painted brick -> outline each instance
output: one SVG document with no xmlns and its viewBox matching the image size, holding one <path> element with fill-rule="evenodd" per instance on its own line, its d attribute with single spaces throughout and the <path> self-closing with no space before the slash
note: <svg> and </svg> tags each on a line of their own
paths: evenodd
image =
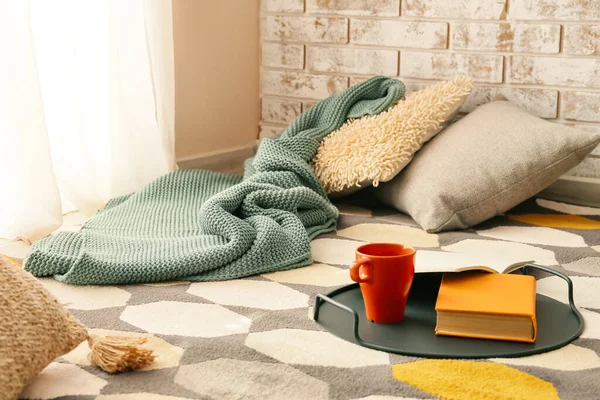
<svg viewBox="0 0 600 400">
<path fill-rule="evenodd" d="M 402 0 L 402 16 L 429 17 L 467 19 L 503 19 L 506 0 Z"/>
<path fill-rule="evenodd" d="M 600 178 L 600 158 L 592 157 L 588 157 L 575 167 L 567 172 L 566 175 L 576 176 L 588 178 Z"/>
<path fill-rule="evenodd" d="M 592 122 L 600 122 L 600 93 L 567 91 L 562 93 L 561 112 L 564 119 Z"/>
<path fill-rule="evenodd" d="M 600 125 L 590 125 L 571 123 L 566 123 L 564 124 L 570 127 L 588 132 L 590 132 L 600 134 Z M 591 157 L 600 158 L 600 145 L 599 145 L 590 153 L 589 157 Z"/>
<path fill-rule="evenodd" d="M 296 44 L 262 43 L 262 66 L 298 69 L 304 69 L 304 46 Z"/>
<path fill-rule="evenodd" d="M 556 118 L 558 105 L 558 91 L 550 89 L 520 88 L 501 88 L 476 86 L 471 93 L 462 107 L 461 111 L 466 112 L 470 112 L 482 105 L 495 100 L 507 100 L 532 114 L 542 118 Z"/>
<path fill-rule="evenodd" d="M 482 105 L 495 100 L 506 100 L 511 102 L 526 110 L 532 114 L 542 118 L 557 118 L 558 91 L 550 89 L 516 88 L 502 88 L 486 86 L 475 86 L 460 110 L 463 113 L 468 113 Z M 406 95 L 425 88 L 435 83 L 411 82 L 404 82 L 406 89 Z"/>
<path fill-rule="evenodd" d="M 600 125 L 591 125 L 583 124 L 571 123 L 567 123 L 568 126 L 588 132 L 590 132 L 600 134 Z M 600 157 L 600 145 L 594 149 L 590 154 L 590 156 L 595 157 Z"/>
<path fill-rule="evenodd" d="M 567 54 L 592 56 L 593 55 L 600 55 L 600 25 L 566 25 L 564 28 L 563 51 Z"/>
<path fill-rule="evenodd" d="M 395 20 L 357 19 L 350 20 L 350 42 L 358 44 L 431 49 L 442 49 L 447 47 L 448 28 L 448 24 L 443 22 L 426 22 Z"/>
<path fill-rule="evenodd" d="M 600 59 L 535 57 L 527 56 L 512 56 L 507 58 L 507 79 L 509 83 L 533 84 L 560 85 L 575 87 L 600 88 Z"/>
<path fill-rule="evenodd" d="M 262 0 L 261 2 L 262 10 L 268 12 L 298 12 L 302 13 L 304 10 L 304 4 L 303 0 Z"/>
<path fill-rule="evenodd" d="M 286 16 L 267 16 L 262 18 L 262 40 L 277 40 L 300 41 L 316 43 L 346 43 L 348 38 L 348 20 L 343 18 L 314 17 Z"/>
<path fill-rule="evenodd" d="M 499 23 L 458 23 L 452 25 L 452 33 L 451 44 L 453 50 L 472 50 L 541 53 L 558 53 L 561 29 L 559 24 L 521 24 Z"/>
<path fill-rule="evenodd" d="M 349 82 L 349 86 L 353 86 L 359 83 L 361 83 L 371 78 L 362 76 L 358 77 L 354 76 L 356 77 L 350 77 Z"/>
<path fill-rule="evenodd" d="M 407 81 L 401 78 L 401 80 L 405 87 L 405 96 L 417 90 L 420 90 L 432 84 L 428 82 L 419 82 Z M 350 77 L 350 87 L 356 84 L 361 83 L 371 78 L 369 77 L 359 76 Z"/>
<path fill-rule="evenodd" d="M 600 20 L 600 0 L 511 0 L 509 10 L 509 19 L 526 20 L 564 20 L 587 21 L 596 21 Z"/>
<path fill-rule="evenodd" d="M 302 112 L 304 112 L 310 108 L 311 107 L 318 103 L 318 101 L 314 101 L 308 100 L 302 102 Z"/>
<path fill-rule="evenodd" d="M 588 132 L 596 133 L 600 134 L 600 125 L 594 125 L 586 124 L 574 123 L 570 122 L 566 124 L 572 127 Z M 600 148 L 596 148 L 597 155 L 600 155 Z"/>
<path fill-rule="evenodd" d="M 259 139 L 261 139 L 267 137 L 272 137 L 279 133 L 285 129 L 285 127 L 281 126 L 262 125 L 260 126 Z"/>
<path fill-rule="evenodd" d="M 373 75 L 395 76 L 398 70 L 409 94 L 439 81 L 467 75 L 478 82 L 458 114 L 457 119 L 485 103 L 498 99 L 505 99 L 537 116 L 580 129 L 600 133 L 600 22 L 600 0 L 266 0 L 262 0 L 261 34 L 262 38 L 262 91 L 264 95 L 261 110 L 261 137 L 270 136 L 282 130 L 299 114 L 329 95 L 366 80 Z M 584 172 L 593 170 L 600 178 L 600 165 L 589 166 L 587 162 L 578 169 Z M 600 146 L 592 154 L 591 159 L 600 160 Z M 400 57 L 400 69 L 397 64 L 397 50 Z"/>
<path fill-rule="evenodd" d="M 297 118 L 301 113 L 302 104 L 300 101 L 286 100 L 263 98 L 261 102 L 261 121 L 287 125 Z"/>
<path fill-rule="evenodd" d="M 306 12 L 347 15 L 359 15 L 398 16 L 400 8 L 399 6 L 400 0 L 306 0 Z"/>
<path fill-rule="evenodd" d="M 307 66 L 309 70 L 319 72 L 359 73 L 366 74 L 397 75 L 398 69 L 398 52 L 393 50 L 377 50 L 365 49 L 343 48 L 319 47 L 307 46 Z"/>
<path fill-rule="evenodd" d="M 405 95 L 408 95 L 414 92 L 425 89 L 425 88 L 434 84 L 435 83 L 427 82 L 409 82 L 403 81 L 403 82 L 405 86 Z"/>
<path fill-rule="evenodd" d="M 264 70 L 262 73 L 261 85 L 263 94 L 267 94 L 294 97 L 322 99 L 347 88 L 348 79 L 344 77 L 316 75 L 306 73 L 275 71 L 270 71 Z"/>
<path fill-rule="evenodd" d="M 400 75 L 403 77 L 425 79 L 451 79 L 460 76 L 467 76 L 478 82 L 498 83 L 502 82 L 503 56 L 499 55 L 483 55 L 417 52 L 402 51 L 400 57 L 401 64 L 400 69 Z"/>
<path fill-rule="evenodd" d="M 408 95 L 412 93 L 417 91 L 422 90 L 430 86 L 435 84 L 437 82 L 428 82 L 408 81 L 402 80 L 405 86 L 405 95 Z"/>
</svg>

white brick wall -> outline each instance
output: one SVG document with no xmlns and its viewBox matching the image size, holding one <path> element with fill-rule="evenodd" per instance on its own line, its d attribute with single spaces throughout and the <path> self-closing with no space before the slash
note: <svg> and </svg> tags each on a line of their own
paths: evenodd
<svg viewBox="0 0 600 400">
<path fill-rule="evenodd" d="M 562 106 L 562 114 L 565 119 L 581 121 L 597 122 L 600 123 L 600 93 L 583 92 L 573 91 L 567 91 L 569 92 L 564 92 Z"/>
<path fill-rule="evenodd" d="M 272 67 L 288 69 L 304 69 L 304 46 L 299 44 L 277 43 L 263 43 L 261 47 L 262 53 L 262 65 L 266 67 Z"/>
<path fill-rule="evenodd" d="M 558 53 L 560 46 L 560 36 L 561 28 L 559 24 L 504 23 L 457 23 L 453 24 L 451 45 L 451 49 L 456 50 L 525 53 Z"/>
<path fill-rule="evenodd" d="M 364 15 L 368 16 L 372 15 L 385 16 L 397 16 L 399 7 L 400 0 L 336 0 L 332 1 L 324 0 L 306 0 L 306 12 L 311 13 L 336 14 L 343 15 Z"/>
<path fill-rule="evenodd" d="M 365 49 L 342 48 L 307 46 L 307 69 L 313 72 L 352 73 L 364 74 L 391 75 L 396 75 L 398 70 L 398 52 L 391 50 Z"/>
<path fill-rule="evenodd" d="M 510 11 L 509 16 L 514 19 L 529 20 L 545 20 L 568 21 L 600 21 L 600 0 L 510 0 Z"/>
<path fill-rule="evenodd" d="M 569 55 L 576 55 L 595 56 L 600 55 L 600 22 L 592 25 L 582 25 L 574 24 L 565 26 L 564 39 L 563 45 L 565 53 Z"/>
<path fill-rule="evenodd" d="M 455 0 L 402 0 L 402 16 L 421 17 L 452 18 L 455 19 L 500 19 L 504 14 L 505 4 L 506 0 L 473 0 L 469 1 Z"/>
<path fill-rule="evenodd" d="M 426 49 L 445 49 L 447 45 L 448 24 L 443 22 L 430 22 L 406 21 L 397 19 L 393 20 L 361 19 L 351 19 L 350 24 L 350 43 L 360 45 L 370 45 L 392 47 L 417 48 Z"/>
<path fill-rule="evenodd" d="M 405 51 L 401 53 L 401 75 L 406 78 L 429 79 L 451 79 L 459 73 L 469 76 L 476 82 L 498 83 L 502 83 L 502 69 L 503 57 L 499 55 L 476 54 L 472 54 L 441 52 L 421 52 Z"/>
<path fill-rule="evenodd" d="M 280 131 L 296 117 L 320 99 L 376 75 L 394 76 L 403 80 L 409 90 L 417 90 L 436 81 L 467 75 L 476 80 L 476 87 L 460 111 L 469 112 L 500 95 L 537 116 L 585 130 L 600 132 L 600 0 L 289 0 L 262 0 L 261 12 L 262 58 L 262 84 L 261 137 L 270 136 Z M 593 172 L 600 164 L 600 148 L 592 157 L 572 173 L 600 176 L 600 170 Z"/>
</svg>

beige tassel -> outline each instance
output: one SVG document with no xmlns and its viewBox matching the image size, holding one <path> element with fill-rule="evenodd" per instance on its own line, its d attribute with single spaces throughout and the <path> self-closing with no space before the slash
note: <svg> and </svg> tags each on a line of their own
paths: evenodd
<svg viewBox="0 0 600 400">
<path fill-rule="evenodd" d="M 100 336 L 89 334 L 88 341 L 91 351 L 88 357 L 91 363 L 99 367 L 103 370 L 109 373 L 121 372 L 127 370 L 133 370 L 142 368 L 152 364 L 155 358 L 152 350 L 142 347 L 148 340 L 146 337 Z"/>
</svg>

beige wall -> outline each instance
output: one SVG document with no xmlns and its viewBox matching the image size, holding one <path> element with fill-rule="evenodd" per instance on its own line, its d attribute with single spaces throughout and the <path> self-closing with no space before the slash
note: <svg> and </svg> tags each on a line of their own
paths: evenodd
<svg viewBox="0 0 600 400">
<path fill-rule="evenodd" d="M 466 113 L 500 95 L 540 117 L 600 133 L 600 0 L 584 3 L 563 0 L 357 0 L 262 0 L 262 122 L 261 137 L 270 136 L 280 131 L 303 111 L 316 101 L 374 75 L 396 76 L 405 81 L 408 91 L 460 75 L 468 75 L 476 81 L 476 87 L 462 109 Z M 600 177 L 600 147 L 594 153 L 570 173 L 584 177 Z"/>
<path fill-rule="evenodd" d="M 259 108 L 259 0 L 173 0 L 173 18 L 175 65 L 175 115 L 176 155 L 179 160 L 254 144 L 258 130 Z"/>
</svg>

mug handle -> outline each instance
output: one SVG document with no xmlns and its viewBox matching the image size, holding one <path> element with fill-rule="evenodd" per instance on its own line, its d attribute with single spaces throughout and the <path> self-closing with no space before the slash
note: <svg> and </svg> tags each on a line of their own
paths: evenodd
<svg viewBox="0 0 600 400">
<path fill-rule="evenodd" d="M 366 257 L 363 257 L 355 262 L 350 268 L 350 276 L 352 280 L 359 283 L 363 283 L 370 282 L 372 277 L 372 268 L 370 264 L 372 260 Z"/>
</svg>

